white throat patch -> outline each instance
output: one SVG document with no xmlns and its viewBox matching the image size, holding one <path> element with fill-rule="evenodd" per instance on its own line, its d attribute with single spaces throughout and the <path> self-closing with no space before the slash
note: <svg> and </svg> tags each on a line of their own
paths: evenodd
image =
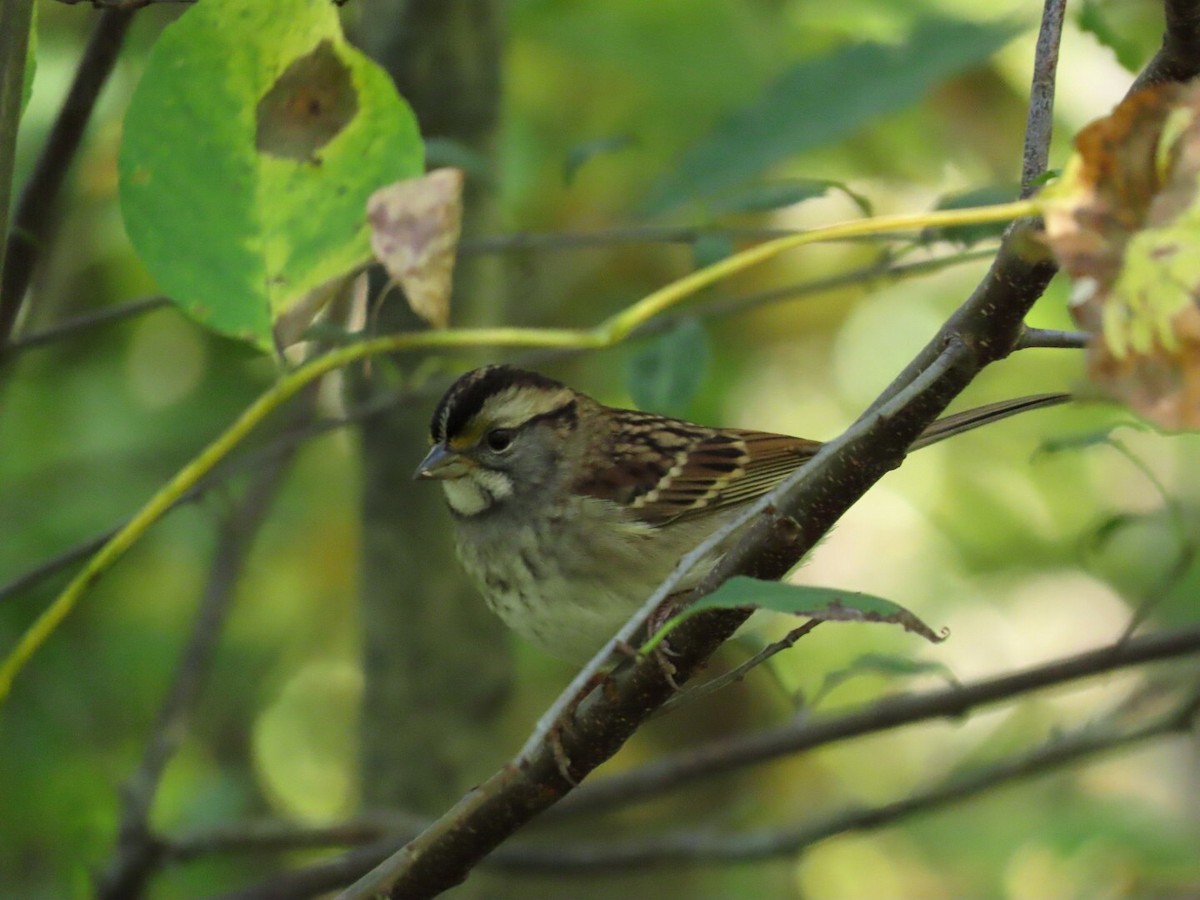
<svg viewBox="0 0 1200 900">
<path fill-rule="evenodd" d="M 497 501 L 506 498 L 512 494 L 512 482 L 506 474 L 482 468 L 475 468 L 461 478 L 443 481 L 443 488 L 449 505 L 459 516 L 470 517 L 480 514 L 489 508 Z"/>
</svg>

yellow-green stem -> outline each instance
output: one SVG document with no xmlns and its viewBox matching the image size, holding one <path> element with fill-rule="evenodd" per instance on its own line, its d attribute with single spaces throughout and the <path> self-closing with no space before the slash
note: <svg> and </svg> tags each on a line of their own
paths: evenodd
<svg viewBox="0 0 1200 900">
<path fill-rule="evenodd" d="M 414 332 L 375 338 L 334 350 L 287 374 L 242 412 L 238 419 L 156 493 L 141 510 L 91 557 L 85 566 L 25 632 L 0 666 L 0 704 L 8 697 L 14 679 L 87 590 L 172 505 L 220 462 L 259 422 L 308 383 L 343 366 L 379 354 L 420 350 L 482 347 L 599 349 L 621 342 L 637 328 L 702 289 L 791 249 L 813 243 L 901 231 L 1003 221 L 1039 214 L 1040 206 L 1034 199 L 995 206 L 866 219 L 822 227 L 759 244 L 673 282 L 590 329 L 493 328 Z"/>
</svg>

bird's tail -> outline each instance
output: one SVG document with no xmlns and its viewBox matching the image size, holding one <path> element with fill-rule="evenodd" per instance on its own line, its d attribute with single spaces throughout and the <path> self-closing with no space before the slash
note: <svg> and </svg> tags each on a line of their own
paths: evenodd
<svg viewBox="0 0 1200 900">
<path fill-rule="evenodd" d="M 1068 393 L 1050 393 L 1029 396 L 993 403 L 947 416 L 932 423 L 912 445 L 912 449 L 918 449 L 987 424 L 1027 411 L 1060 405 L 1072 400 L 1073 396 Z"/>
</svg>

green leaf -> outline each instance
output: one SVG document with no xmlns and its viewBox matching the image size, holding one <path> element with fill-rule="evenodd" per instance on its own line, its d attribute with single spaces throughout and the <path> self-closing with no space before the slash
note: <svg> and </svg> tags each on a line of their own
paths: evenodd
<svg viewBox="0 0 1200 900">
<path fill-rule="evenodd" d="M 995 184 L 941 196 L 935 206 L 935 211 L 956 210 L 1011 202 L 1019 193 L 1019 187 L 1012 184 Z M 968 247 L 988 238 L 999 237 L 1007 226 L 1005 222 L 977 224 L 925 229 L 921 235 L 921 243 L 945 241 Z"/>
<path fill-rule="evenodd" d="M 867 216 L 872 214 L 873 207 L 869 200 L 837 180 L 809 178 L 790 178 L 757 183 L 735 188 L 712 199 L 706 204 L 711 215 L 721 215 L 734 213 L 761 212 L 788 207 L 825 194 L 832 190 L 843 193 Z"/>
<path fill-rule="evenodd" d="M 120 199 L 126 226 L 133 245 L 166 294 L 204 325 L 270 350 L 273 322 L 313 290 L 371 260 L 365 205 L 368 197 L 379 186 L 417 175 L 423 170 L 422 147 L 415 119 L 384 71 L 345 41 L 334 6 L 325 0 L 203 0 L 165 30 L 153 48 L 126 117 L 120 160 Z"/>
<path fill-rule="evenodd" d="M 707 334 L 701 324 L 693 319 L 687 319 L 664 334 L 650 341 L 631 358 L 627 371 L 629 392 L 639 408 L 672 415 L 683 415 L 702 384 L 707 371 L 710 357 Z"/>
<path fill-rule="evenodd" d="M 830 182 L 817 179 L 787 179 L 746 185 L 715 198 L 707 204 L 710 214 L 721 215 L 735 213 L 762 212 L 788 207 L 825 194 L 830 186 Z"/>
<path fill-rule="evenodd" d="M 1142 53 L 1136 41 L 1131 40 L 1109 22 L 1100 4 L 1094 0 L 1084 0 L 1082 6 L 1078 7 L 1077 23 L 1081 31 L 1092 34 L 1100 44 L 1112 50 L 1119 64 L 1130 73 L 1137 73 L 1143 65 Z"/>
<path fill-rule="evenodd" d="M 430 170 L 449 167 L 460 169 L 474 181 L 490 185 L 494 183 L 491 161 L 486 155 L 457 140 L 442 137 L 426 139 L 425 144 L 426 167 Z"/>
<path fill-rule="evenodd" d="M 37 49 L 38 21 L 38 7 L 36 3 L 32 8 L 23 79 L 20 107 L 20 111 L 23 116 L 31 96 L 37 69 L 36 55 Z"/>
<path fill-rule="evenodd" d="M 908 677 L 931 674 L 941 677 L 949 684 L 958 684 L 958 680 L 946 665 L 940 662 L 931 660 L 915 660 L 910 658 L 884 654 L 864 654 L 845 667 L 827 674 L 812 701 L 814 705 L 822 698 L 838 686 L 856 677 L 864 675 L 880 675 L 894 677 Z"/>
<path fill-rule="evenodd" d="M 929 16 L 916 22 L 907 41 L 894 47 L 868 42 L 847 46 L 828 55 L 798 63 L 767 88 L 758 100 L 734 112 L 707 137 L 691 147 L 651 191 L 644 211 L 659 215 L 689 201 L 710 197 L 757 176 L 789 156 L 843 139 L 875 118 L 915 103 L 937 84 L 974 65 L 981 64 L 1023 28 L 1010 21 L 978 23 Z"/>
<path fill-rule="evenodd" d="M 820 621 L 875 622 L 898 625 L 937 644 L 948 636 L 948 630 L 937 633 L 907 609 L 889 600 L 872 595 L 829 588 L 823 588 L 764 581 L 737 575 L 670 620 L 652 637 L 643 650 L 649 651 L 683 620 L 703 610 L 740 608 L 761 609 L 802 616 Z"/>
<path fill-rule="evenodd" d="M 637 140 L 631 135 L 623 134 L 598 138 L 575 145 L 569 149 L 563 165 L 563 179 L 565 184 L 571 185 L 582 166 L 597 156 L 619 152 L 635 145 Z"/>
</svg>

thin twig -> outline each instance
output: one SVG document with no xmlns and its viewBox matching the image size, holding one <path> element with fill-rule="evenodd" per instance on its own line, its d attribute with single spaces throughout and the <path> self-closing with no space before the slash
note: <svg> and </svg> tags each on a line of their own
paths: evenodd
<svg viewBox="0 0 1200 900">
<path fill-rule="evenodd" d="M 582 232 L 523 232 L 464 240 L 459 248 L 459 254 L 466 257 L 491 253 L 567 251 L 602 248 L 633 244 L 665 243 L 690 245 L 705 237 L 715 237 L 743 241 L 761 241 L 798 234 L 801 229 L 765 226 L 741 227 L 707 225 L 701 226 L 674 226 L 642 225 L 638 226 L 621 226 Z M 917 240 L 919 232 L 895 233 L 885 236 L 871 235 L 844 238 L 847 243 L 872 243 Z"/>
<path fill-rule="evenodd" d="M 1122 729 L 1113 722 L 1091 724 L 1069 734 L 1056 736 L 1039 748 L 947 777 L 943 782 L 890 803 L 844 810 L 820 820 L 791 827 L 738 833 L 686 830 L 627 841 L 526 843 L 500 848 L 485 863 L 490 868 L 521 873 L 593 875 L 680 864 L 725 865 L 794 855 L 831 837 L 852 832 L 873 830 L 968 799 L 994 789 L 1157 738 L 1191 731 L 1200 697 L 1194 694 L 1168 713 L 1134 729 Z M 326 892 L 383 857 L 397 838 L 384 839 L 329 860 L 291 872 L 255 886 L 224 895 L 224 900 L 293 900 Z"/>
<path fill-rule="evenodd" d="M 500 867 L 530 871 L 580 874 L 609 872 L 674 864 L 726 864 L 792 856 L 830 837 L 857 831 L 873 830 L 956 803 L 1010 783 L 1169 734 L 1187 733 L 1195 713 L 1189 704 L 1132 731 L 1088 726 L 1072 734 L 1055 737 L 1039 749 L 953 776 L 929 789 L 916 791 L 892 803 L 843 811 L 817 822 L 794 827 L 742 833 L 722 833 L 686 831 L 660 836 L 643 836 L 634 841 L 588 845 L 556 842 L 553 847 L 500 849 L 490 862 Z"/>
<path fill-rule="evenodd" d="M 1036 47 L 1022 161 L 1021 184 L 1021 197 L 1029 197 L 1036 191 L 1038 179 L 1047 171 L 1052 134 L 1056 76 L 1066 0 L 1045 0 Z"/>
<path fill-rule="evenodd" d="M 360 815 L 350 820 L 323 827 L 299 827 L 291 821 L 244 822 L 164 839 L 164 862 L 179 863 L 214 855 L 237 855 L 361 845 L 387 838 L 396 842 L 406 835 L 414 835 L 428 825 L 428 818 L 402 812 L 381 811 Z"/>
<path fill-rule="evenodd" d="M 1111 645 L 972 684 L 947 686 L 923 694 L 894 696 L 846 714 L 805 719 L 695 747 L 587 785 L 557 806 L 555 815 L 588 813 L 633 801 L 642 802 L 664 792 L 749 766 L 843 741 L 935 719 L 957 719 L 980 707 L 1013 699 L 1032 692 L 1139 665 L 1200 653 L 1200 626 L 1189 629 L 1119 640 Z"/>
<path fill-rule="evenodd" d="M 0 3 L 0 238 L 7 232 L 10 215 L 18 129 L 21 116 L 27 60 L 29 51 L 33 6 L 32 0 L 15 0 Z M 5 268 L 5 248 L 0 244 L 0 272 Z M 0 293 L 0 310 L 6 300 Z"/>
<path fill-rule="evenodd" d="M 156 296 L 131 301 L 72 318 L 34 333 L 19 336 L 10 342 L 7 349 L 12 354 L 46 346 L 61 340 L 67 339 L 94 328 L 120 322 L 170 305 L 170 301 L 167 297 Z"/>
<path fill-rule="evenodd" d="M 133 14 L 130 10 L 108 9 L 100 15 L 77 69 L 72 84 L 21 196 L 7 241 L 0 291 L 0 361 L 4 356 L 39 254 L 48 237 L 49 226 L 66 173 L 75 156 L 99 94 L 112 72 Z"/>
<path fill-rule="evenodd" d="M 1032 328 L 1026 326 L 1018 339 L 1013 351 L 1040 348 L 1067 349 L 1083 349 L 1087 346 L 1088 336 L 1085 332 Z"/>
<path fill-rule="evenodd" d="M 793 647 L 798 640 L 809 633 L 820 624 L 820 620 L 812 619 L 790 631 L 782 638 L 769 644 L 733 669 L 708 681 L 690 688 L 671 698 L 653 715 L 656 718 L 683 705 L 696 701 L 743 679 L 754 669 L 776 655 Z"/>
<path fill-rule="evenodd" d="M 1063 687 L 1080 680 L 1148 664 L 1200 653 L 1200 628 L 1137 637 L 1018 672 L 966 685 L 953 685 L 920 694 L 889 697 L 861 709 L 822 718 L 798 720 L 780 726 L 703 745 L 626 772 L 587 784 L 548 813 L 550 817 L 589 815 L 621 805 L 644 802 L 702 779 L 717 777 L 750 766 L 927 721 L 962 718 L 973 711 L 996 703 L 1012 701 L 1041 690 Z M 219 853 L 259 852 L 345 846 L 391 836 L 396 841 L 429 824 L 418 817 L 404 812 L 379 812 L 324 828 L 299 828 L 288 822 L 242 823 L 163 840 L 168 861 L 184 861 Z"/>
</svg>

